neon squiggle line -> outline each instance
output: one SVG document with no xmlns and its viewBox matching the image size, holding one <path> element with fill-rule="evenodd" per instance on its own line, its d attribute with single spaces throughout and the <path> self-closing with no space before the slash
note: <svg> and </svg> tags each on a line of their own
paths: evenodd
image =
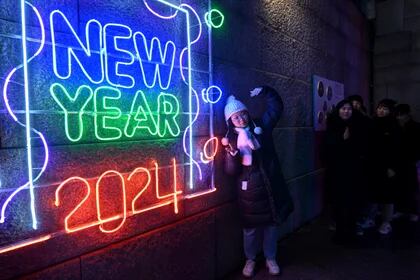
<svg viewBox="0 0 420 280">
<path fill-rule="evenodd" d="M 6 200 L 3 204 L 1 210 L 0 223 L 5 223 L 5 211 L 8 205 L 15 195 L 24 189 L 30 188 L 31 184 L 39 179 L 44 172 L 48 163 L 49 159 L 49 152 L 47 143 L 45 138 L 42 133 L 35 129 L 31 128 L 32 132 L 38 135 L 42 142 L 44 147 L 45 152 L 45 156 L 43 165 L 37 175 L 32 180 L 17 188 Z M 18 119 L 10 106 L 7 94 L 8 92 L 8 88 L 11 78 L 15 73 L 18 70 L 24 67 L 24 64 L 21 64 L 16 67 L 12 69 L 10 73 L 7 75 L 3 89 L 3 97 L 5 102 L 6 108 L 8 112 L 15 122 L 24 127 L 26 127 L 26 125 L 18 120 Z M 40 25 L 41 33 L 41 43 L 38 49 L 33 56 L 27 59 L 26 63 L 28 63 L 40 54 L 45 44 L 45 31 L 44 24 L 40 15 L 39 11 L 30 2 L 24 2 L 32 8 L 36 15 Z M 34 211 L 31 211 L 33 216 L 32 215 L 33 223 L 33 228 L 36 229 L 36 217 L 34 217 Z M 31 195 L 31 204 L 33 198 Z"/>
<path fill-rule="evenodd" d="M 189 106 L 190 110 L 189 117 L 189 125 L 184 132 L 183 139 L 183 147 L 186 154 L 190 159 L 190 177 L 189 175 L 190 187 L 192 190 L 193 186 L 193 164 L 198 168 L 200 181 L 202 178 L 202 172 L 200 167 L 198 163 L 194 159 L 192 155 L 192 127 L 193 123 L 197 120 L 198 116 L 199 108 L 199 104 L 198 97 L 196 91 L 192 88 L 191 73 L 191 46 L 198 41 L 201 36 L 202 26 L 201 19 L 192 7 L 186 4 L 181 4 L 180 6 L 176 6 L 163 0 L 156 0 L 159 2 L 167 5 L 176 9 L 184 11 L 186 13 L 187 21 L 187 30 L 188 28 L 187 38 L 188 46 L 181 51 L 180 58 L 180 72 L 182 79 L 189 87 Z M 197 19 L 199 24 L 199 32 L 197 38 L 191 41 L 190 26 L 190 19 L 188 10 L 191 10 L 194 15 Z M 183 72 L 183 57 L 186 50 L 188 53 L 188 82 L 187 82 Z M 191 111 L 192 105 L 192 95 L 194 95 L 196 100 L 197 108 L 196 114 L 193 120 Z M 150 12 L 159 17 L 165 19 L 169 19 L 173 17 L 166 17 L 162 16 L 154 11 L 145 3 L 148 8 Z M 187 151 L 186 143 L 186 139 L 187 131 L 189 134 L 189 151 Z"/>
<path fill-rule="evenodd" d="M 195 39 L 191 41 L 190 45 L 192 45 L 198 42 L 201 36 L 202 32 L 202 23 L 200 18 L 196 11 L 189 5 L 187 4 L 181 4 L 180 7 L 185 7 L 192 11 L 196 18 L 197 19 L 199 28 L 199 32 L 196 38 Z"/>
<path fill-rule="evenodd" d="M 194 94 L 196 100 L 197 108 L 194 118 L 189 124 L 185 130 L 183 136 L 183 146 L 184 152 L 190 159 L 192 164 L 196 166 L 199 172 L 199 177 L 201 181 L 202 179 L 202 172 L 201 168 L 198 163 L 198 162 L 194 160 L 193 156 L 188 151 L 186 143 L 186 138 L 189 131 L 191 130 L 194 123 L 198 118 L 199 114 L 199 101 L 198 96 L 195 90 L 193 88 L 192 91 Z"/>
<path fill-rule="evenodd" d="M 175 12 L 175 13 L 169 16 L 164 16 L 153 10 L 149 5 L 147 0 L 143 0 L 143 2 L 148 10 L 153 14 L 158 17 L 164 19 L 171 19 L 173 18 L 177 15 L 178 11 L 177 9 Z"/>
<path fill-rule="evenodd" d="M 179 61 L 180 71 L 181 77 L 183 81 L 186 85 L 188 85 L 188 81 L 187 83 L 184 73 L 183 72 L 184 65 L 183 67 L 183 58 L 185 53 L 188 49 L 188 47 L 187 47 L 183 48 L 183 49 L 180 54 Z"/>
<path fill-rule="evenodd" d="M 202 23 L 200 18 L 197 13 L 190 5 L 186 4 L 182 4 L 179 6 L 185 7 L 192 11 L 195 16 L 197 19 L 199 28 L 199 32 L 196 38 L 191 42 L 189 47 L 186 47 L 181 51 L 179 60 L 180 66 L 180 72 L 182 80 L 188 85 L 188 81 L 187 83 L 184 73 L 183 72 L 184 65 L 183 67 L 183 58 L 186 51 L 188 51 L 188 48 L 192 46 L 194 44 L 198 42 L 201 36 L 202 32 Z"/>
</svg>

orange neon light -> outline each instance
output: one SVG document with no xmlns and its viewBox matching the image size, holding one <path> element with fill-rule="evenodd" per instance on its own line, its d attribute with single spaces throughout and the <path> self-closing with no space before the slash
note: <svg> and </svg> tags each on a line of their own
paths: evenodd
<svg viewBox="0 0 420 280">
<path fill-rule="evenodd" d="M 179 192 L 177 190 L 177 176 L 176 163 L 176 159 L 174 158 L 172 159 L 173 167 L 173 174 L 174 190 L 174 194 L 173 192 L 174 198 L 174 210 L 175 214 L 178 214 L 178 200 L 177 195 L 178 193 L 182 193 L 181 191 Z"/>
<path fill-rule="evenodd" d="M 212 137 L 206 141 L 203 148 L 203 152 L 200 153 L 200 157 L 202 162 L 207 164 L 208 163 L 214 160 L 215 155 L 217 154 L 218 148 L 218 141 L 217 137 Z M 211 155 L 208 154 L 208 150 L 209 152 L 208 145 L 211 143 L 213 143 L 211 147 Z"/>
<path fill-rule="evenodd" d="M 105 172 L 104 172 L 98 179 L 96 183 L 96 196 L 97 216 L 98 220 L 100 223 L 100 230 L 105 233 L 111 233 L 116 231 L 122 227 L 122 226 L 125 222 L 127 216 L 126 201 L 126 193 L 124 177 L 118 172 L 114 170 L 109 170 Z M 106 219 L 102 219 L 101 215 L 100 202 L 100 196 L 99 194 L 100 188 L 99 188 L 102 178 L 108 174 L 112 174 L 113 173 L 120 177 L 122 184 L 123 206 L 123 217 L 121 222 L 118 226 L 111 230 L 108 230 L 103 227 L 103 224 L 111 221 L 119 219 L 121 215 L 120 214 Z"/>
<path fill-rule="evenodd" d="M 60 206 L 59 192 L 63 187 L 65 185 L 69 182 L 75 180 L 79 180 L 84 183 L 87 189 L 87 192 L 85 196 L 75 208 L 68 214 L 64 220 L 65 226 L 65 231 L 69 233 L 85 229 L 100 224 L 97 220 L 97 222 L 85 224 L 81 226 L 72 228 L 69 227 L 68 222 L 71 217 L 81 206 L 88 198 L 89 197 L 91 192 L 89 182 L 83 178 L 79 177 L 71 177 L 62 182 L 56 190 L 55 195 L 55 206 Z"/>
<path fill-rule="evenodd" d="M 160 208 L 164 206 L 172 204 L 173 202 L 172 200 L 164 202 L 153 204 L 153 205 L 148 207 L 137 210 L 135 212 L 133 211 L 134 214 L 138 214 L 142 213 L 155 209 Z"/>
<path fill-rule="evenodd" d="M 73 177 L 69 178 L 60 184 L 55 193 L 55 205 L 60 207 L 60 200 L 59 195 L 62 188 L 71 181 L 76 180 L 81 181 L 87 189 L 86 194 L 84 197 L 66 217 L 64 221 L 66 233 L 69 233 L 85 229 L 91 227 L 99 225 L 100 230 L 105 233 L 111 233 L 121 229 L 127 218 L 127 208 L 126 187 L 124 177 L 120 172 L 113 170 L 108 170 L 101 175 L 96 182 L 96 201 L 97 221 L 95 221 L 74 227 L 69 227 L 69 220 L 74 214 L 90 196 L 91 192 L 90 186 L 87 180 L 80 177 Z M 137 209 L 135 206 L 137 201 L 149 187 L 152 179 L 151 171 L 143 167 L 139 167 L 132 171 L 128 177 L 127 181 L 131 180 L 133 176 L 141 172 L 147 174 L 147 181 L 144 186 L 133 199 L 131 203 L 132 211 L 132 215 L 138 214 L 174 203 L 174 213 L 179 214 L 178 202 L 179 198 L 178 195 L 183 193 L 178 189 L 177 176 L 177 165 L 175 157 L 172 160 L 173 169 L 172 173 L 173 179 L 173 192 L 164 195 L 160 194 L 159 181 L 159 166 L 157 162 L 154 162 L 155 174 L 155 195 L 158 200 L 164 200 L 163 202 L 155 204 L 145 208 Z M 109 176 L 110 174 L 117 175 L 120 179 L 122 184 L 123 208 L 123 213 L 118 214 L 104 219 L 101 215 L 100 185 L 104 176 Z M 104 228 L 104 224 L 119 219 L 123 220 L 114 228 L 110 230 Z M 166 199 L 171 198 L 170 201 Z"/>
<path fill-rule="evenodd" d="M 159 191 L 159 166 L 157 162 L 154 162 L 155 170 L 155 195 L 157 199 L 164 199 L 168 198 L 173 197 L 173 200 L 160 203 L 154 205 L 146 208 L 136 209 L 135 204 L 138 198 L 146 191 L 150 184 L 151 180 L 151 176 L 149 170 L 142 167 L 138 168 L 131 173 L 128 179 L 129 181 L 133 175 L 140 171 L 145 172 L 148 176 L 148 181 L 140 192 L 135 197 L 132 202 L 132 210 L 134 214 L 138 214 L 161 207 L 174 203 L 174 213 L 179 213 L 178 206 L 178 194 L 180 194 L 183 192 L 177 190 L 177 181 L 176 177 L 177 175 L 176 164 L 176 160 L 172 158 L 173 168 L 174 192 L 166 195 L 161 195 Z"/>
<path fill-rule="evenodd" d="M 8 252 L 24 247 L 28 246 L 45 241 L 51 238 L 51 234 L 48 234 L 48 235 L 37 238 L 28 239 L 14 244 L 2 247 L 0 247 L 0 254 L 2 254 Z"/>
<path fill-rule="evenodd" d="M 143 212 L 144 211 L 139 211 L 135 209 L 135 203 L 137 200 L 143 193 L 148 187 L 151 181 L 151 176 L 149 170 L 143 167 L 138 167 L 140 168 L 136 168 L 129 176 L 127 180 L 129 181 L 133 175 L 141 171 L 146 173 L 148 178 L 147 182 L 144 187 L 134 198 L 132 202 L 132 212 L 135 214 Z"/>
</svg>

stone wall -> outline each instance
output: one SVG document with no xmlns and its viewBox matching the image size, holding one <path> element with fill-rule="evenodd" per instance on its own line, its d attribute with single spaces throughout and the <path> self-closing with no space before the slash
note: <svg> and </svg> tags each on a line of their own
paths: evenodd
<svg viewBox="0 0 420 280">
<path fill-rule="evenodd" d="M 192 199 L 180 198 L 178 213 L 174 213 L 173 205 L 128 217 L 122 229 L 108 235 L 98 230 L 98 226 L 71 233 L 64 233 L 63 222 L 66 212 L 53 214 L 54 193 L 60 181 L 76 173 L 94 183 L 103 170 L 114 169 L 130 172 L 139 161 L 158 157 L 164 164 L 161 170 L 170 172 L 171 155 L 183 153 L 180 137 L 170 138 L 156 142 L 154 138 L 131 141 L 124 139 L 110 143 L 90 142 L 68 143 L 62 130 L 63 116 L 58 114 L 47 115 L 45 111 L 39 111 L 35 120 L 41 128 L 48 127 L 55 136 L 50 143 L 52 162 L 67 161 L 67 165 L 53 165 L 36 188 L 45 211 L 41 212 L 42 222 L 35 235 L 52 234 L 50 240 L 0 254 L 0 278 L 23 277 L 29 279 L 139 279 L 210 279 L 221 278 L 242 264 L 243 259 L 241 233 L 232 181 L 223 174 L 221 158 L 217 157 L 215 165 L 215 192 Z M 213 29 L 210 49 L 205 38 L 194 52 L 193 71 L 199 83 L 206 84 L 210 79 L 224 90 L 223 100 L 214 106 L 215 132 L 218 137 L 224 136 L 223 102 L 228 94 L 234 94 L 252 108 L 256 118 L 262 111 L 249 97 L 249 90 L 258 85 L 269 85 L 276 89 L 282 97 L 285 107 L 284 113 L 273 134 L 284 174 L 295 203 L 295 210 L 282 227 L 282 237 L 292 232 L 319 214 L 323 203 L 323 170 L 319 155 L 319 147 L 322 135 L 313 131 L 312 116 L 312 75 L 318 75 L 344 84 L 346 94 L 359 94 L 368 98 L 369 59 L 366 21 L 351 0 L 268 0 L 254 1 L 218 0 L 211 3 L 226 15 L 223 28 Z M 81 31 L 88 19 L 99 17 L 105 9 L 110 19 L 140 28 L 137 11 L 140 1 L 34 1 L 33 5 L 40 8 L 45 18 L 57 6 L 66 6 L 66 11 Z M 1 205 L 13 190 L 10 186 L 23 182 L 26 168 L 3 163 L 13 160 L 20 163 L 25 157 L 24 134 L 19 126 L 11 124 L 4 101 L 0 107 L 1 123 L 0 175 L 9 174 L 1 186 Z M 8 71 L 17 65 L 21 58 L 19 14 L 15 1 L 8 0 L 1 3 L 0 12 L 1 86 L 5 83 Z M 13 218 L 0 225 L 0 247 L 14 241 L 32 238 L 34 234 L 30 227 L 29 193 L 25 192 L 12 207 Z M 34 85 L 34 101 L 46 110 L 55 104 L 46 102 L 41 94 L 44 90 L 42 81 L 48 80 L 48 68 L 41 63 L 51 63 L 51 57 L 29 69 L 40 83 Z M 13 82 L 15 106 L 23 108 L 23 100 L 16 95 L 21 93 L 22 79 Z M 207 1 L 182 1 L 191 5 L 202 16 L 208 5 Z M 187 182 L 187 169 L 185 158 L 180 164 L 178 178 L 180 182 Z M 34 15 L 28 24 L 31 34 L 40 34 Z M 67 189 L 66 196 L 84 196 L 80 188 Z M 208 135 L 208 127 L 204 121 L 198 134 L 200 139 Z M 95 215 L 92 205 L 82 211 L 84 215 Z M 209 53 L 211 48 L 213 73 L 208 73 Z M 150 29 L 162 27 L 139 21 Z M 120 195 L 116 191 L 111 193 L 111 200 Z M 182 190 L 188 192 L 187 185 L 183 183 Z M 36 149 L 41 150 L 43 145 L 37 144 Z M 162 180 L 170 182 L 166 175 Z"/>
<path fill-rule="evenodd" d="M 375 86 L 374 91 L 375 103 L 385 97 L 394 99 L 401 103 L 407 103 L 411 105 L 413 117 L 418 121 L 420 120 L 420 69 L 419 65 L 420 61 L 420 5 L 419 1 L 413 0 L 389 0 L 377 3 L 377 9 L 376 32 L 374 61 L 375 73 L 374 82 Z"/>
</svg>

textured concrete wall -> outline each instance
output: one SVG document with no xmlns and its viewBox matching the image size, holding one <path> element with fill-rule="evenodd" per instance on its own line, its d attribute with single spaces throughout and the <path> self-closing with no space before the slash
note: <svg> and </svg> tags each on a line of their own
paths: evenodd
<svg viewBox="0 0 420 280">
<path fill-rule="evenodd" d="M 419 1 L 413 0 L 388 0 L 383 2 L 377 3 L 377 20 L 376 25 L 377 35 L 375 39 L 374 71 L 375 73 L 374 80 L 375 88 L 374 92 L 375 104 L 384 97 L 392 98 L 401 103 L 409 103 L 412 107 L 412 114 L 416 120 L 420 120 L 420 45 L 420 5 Z"/>
<path fill-rule="evenodd" d="M 51 240 L 0 255 L 0 278 L 23 276 L 29 279 L 67 278 L 72 279 L 208 279 L 221 278 L 243 262 L 241 234 L 232 182 L 223 174 L 220 159 L 216 161 L 215 183 L 218 190 L 212 194 L 193 199 L 182 199 L 179 203 L 179 213 L 175 215 L 172 206 L 164 207 L 127 219 L 123 229 L 111 234 L 104 234 L 95 227 L 69 234 L 63 233 L 63 221 L 70 208 L 61 209 L 59 213 L 52 207 L 54 193 L 60 181 L 75 174 L 87 178 L 93 185 L 103 170 L 112 169 L 128 172 L 137 166 L 139 159 L 144 163 L 157 156 L 163 165 L 162 173 L 169 174 L 171 156 L 183 153 L 179 138 L 156 142 L 153 137 L 104 143 L 85 141 L 76 144 L 66 141 L 62 125 L 63 119 L 59 114 L 46 115 L 41 111 L 33 119 L 39 127 L 48 128 L 53 137 L 50 144 L 53 163 L 66 162 L 65 166 L 52 164 L 42 179 L 39 187 L 41 228 L 36 234 L 53 233 Z M 217 0 L 211 4 L 224 12 L 225 22 L 223 28 L 213 31 L 212 45 L 213 57 L 213 82 L 224 90 L 225 95 L 234 94 L 252 108 L 256 117 L 262 110 L 248 98 L 249 90 L 258 85 L 269 85 L 278 90 L 285 104 L 285 113 L 273 132 L 283 171 L 297 208 L 282 227 L 282 237 L 319 214 L 322 206 L 323 170 L 319 160 L 319 143 L 322 135 L 314 133 L 312 123 L 312 96 L 311 79 L 313 74 L 344 83 L 346 94 L 368 95 L 368 59 L 366 22 L 351 0 L 271 0 L 257 1 Z M 142 30 L 166 28 L 147 23 L 139 26 L 138 2 L 130 1 L 31 1 L 38 7 L 42 7 L 44 18 L 57 5 L 66 5 L 66 13 L 81 30 L 87 20 L 100 15 L 106 9 L 108 19 L 120 22 Z M 1 172 L 8 181 L 2 182 L 1 202 L 14 190 L 6 187 L 22 182 L 25 170 L 17 164 L 2 164 L 8 161 L 21 162 L 25 161 L 24 133 L 18 125 L 11 125 L 3 101 L 1 105 L 0 130 L 1 145 L 0 154 Z M 7 72 L 19 63 L 21 55 L 20 40 L 13 35 L 20 33 L 18 12 L 15 1 L 10 0 L 0 3 L 0 21 L 1 77 L 3 86 Z M 13 206 L 13 218 L 6 224 L 0 224 L 0 245 L 35 236 L 28 224 L 22 225 L 22 221 L 30 221 L 28 193 L 22 193 Z M 49 58 L 35 63 L 30 69 L 36 80 L 33 102 L 41 109 L 47 110 L 51 107 L 58 111 L 57 105 L 42 96 L 50 82 Z M 196 81 L 205 85 L 207 81 L 208 47 L 205 39 L 197 47 L 193 62 Z M 215 109 L 216 135 L 221 136 L 225 132 L 222 101 Z M 11 88 L 15 107 L 23 107 L 22 99 L 17 96 L 21 90 L 21 76 L 17 76 Z M 76 203 L 84 196 L 81 187 L 66 189 L 64 195 Z M 207 7 L 207 1 L 183 1 L 190 4 L 202 15 Z M 83 209 L 81 219 L 95 215 L 94 205 L 89 204 Z M 201 143 L 208 131 L 205 118 L 198 133 Z M 40 34 L 33 14 L 29 25 L 31 34 Z M 187 167 L 180 167 L 178 176 L 179 182 L 185 182 Z M 120 196 L 118 188 L 109 195 L 111 201 Z M 162 176 L 169 186 L 172 177 Z M 138 177 L 135 184 L 144 184 L 144 179 Z M 35 153 L 43 154 L 39 142 Z M 109 185 L 118 185 L 110 177 Z M 183 184 L 182 191 L 189 192 L 188 188 Z"/>
</svg>

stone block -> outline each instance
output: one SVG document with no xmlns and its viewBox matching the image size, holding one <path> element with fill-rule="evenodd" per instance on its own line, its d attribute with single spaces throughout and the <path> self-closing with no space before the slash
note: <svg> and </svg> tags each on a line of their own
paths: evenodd
<svg viewBox="0 0 420 280">
<path fill-rule="evenodd" d="M 286 129 L 279 128 L 274 130 L 273 135 L 274 141 L 284 176 L 288 180 L 301 175 L 305 174 L 314 170 L 315 160 L 314 133 L 312 126 L 308 128 L 284 128 Z"/>
<path fill-rule="evenodd" d="M 404 6 L 404 2 L 397 0 L 391 0 L 387 1 L 384 1 L 376 4 L 376 16 L 377 14 L 376 23 L 376 31 L 378 35 L 388 34 L 390 33 L 397 32 L 403 30 Z"/>
<path fill-rule="evenodd" d="M 397 66 L 402 66 L 410 64 L 420 64 L 420 38 L 415 40 L 419 42 L 414 43 L 417 45 L 419 50 L 414 51 L 400 52 L 382 54 L 374 56 L 374 65 L 375 69 L 380 70 L 383 68 L 391 68 Z"/>
<path fill-rule="evenodd" d="M 78 258 L 50 267 L 32 274 L 21 277 L 20 279 L 27 280 L 43 280 L 47 279 L 52 280 L 75 280 L 82 279 L 80 268 L 80 259 Z"/>
<path fill-rule="evenodd" d="M 412 47 L 412 37 L 410 32 L 404 31 L 406 32 L 399 32 L 386 34 L 379 36 L 375 37 L 375 46 L 374 53 L 375 55 L 394 52 L 410 51 Z"/>
<path fill-rule="evenodd" d="M 113 245 L 81 257 L 81 271 L 84 279 L 137 279 L 141 278 L 148 279 L 215 279 L 215 273 L 215 222 L 214 213 L 205 213 L 151 233 L 139 236 Z"/>
<path fill-rule="evenodd" d="M 241 266 L 244 259 L 242 236 L 242 226 L 241 228 L 238 209 L 236 203 L 230 203 L 216 209 L 216 272 L 217 270 L 216 279 L 223 279 L 227 274 Z"/>
<path fill-rule="evenodd" d="M 391 68 L 381 69 L 376 70 L 374 77 L 375 84 L 381 84 L 402 83 L 407 83 L 416 82 L 420 81 L 420 65 L 415 65 L 417 64 L 412 65 L 408 64 L 409 65 L 396 66 Z"/>
<path fill-rule="evenodd" d="M 404 3 L 404 15 L 405 19 L 412 17 L 418 16 L 420 13 L 420 4 L 418 1 L 414 0 L 405 0 Z"/>
<path fill-rule="evenodd" d="M 68 18 L 72 24 L 77 27 L 78 11 L 78 7 L 77 2 L 68 0 L 62 0 L 58 5 L 57 1 L 39 0 L 35 0 L 30 2 L 38 11 L 41 15 L 44 25 L 48 30 L 49 28 L 48 18 L 50 13 L 51 12 L 56 9 L 59 9 L 65 12 Z M 5 0 L 0 8 L 0 18 L 11 22 L 15 22 L 20 25 L 21 20 L 20 7 L 19 2 L 12 0 Z M 32 26 L 39 27 L 40 24 L 33 8 L 29 5 L 25 5 L 26 13 L 26 21 L 28 26 Z M 61 31 L 59 26 L 57 30 Z"/>
<path fill-rule="evenodd" d="M 256 101 L 249 96 L 249 91 L 257 86 L 266 85 L 270 86 L 277 90 L 283 101 L 284 105 L 284 112 L 277 126 L 305 126 L 310 125 L 312 121 L 311 116 L 306 113 L 311 110 L 312 106 L 311 91 L 307 84 L 296 80 L 266 72 L 254 71 L 247 71 L 235 68 L 232 65 L 216 63 L 215 66 L 215 79 L 218 80 L 228 74 L 233 78 L 224 81 L 223 87 L 227 93 L 225 97 L 230 94 L 234 94 L 237 98 L 241 100 L 250 108 L 251 116 L 255 118 L 261 117 L 265 110 L 264 104 L 255 105 Z M 216 112 L 216 117 L 218 112 L 223 115 L 223 106 L 219 106 Z M 219 102 L 225 105 L 225 98 Z M 220 132 L 225 134 L 225 131 Z"/>
<path fill-rule="evenodd" d="M 404 18 L 404 30 L 416 31 L 420 30 L 420 16 L 413 16 L 415 17 Z"/>
<path fill-rule="evenodd" d="M 288 186 L 294 202 L 295 209 L 286 222 L 290 227 L 288 228 L 289 232 L 296 230 L 301 226 L 319 215 L 323 206 L 323 193 L 324 178 L 323 172 L 319 170 L 313 173 L 310 173 L 288 181 Z"/>
</svg>

